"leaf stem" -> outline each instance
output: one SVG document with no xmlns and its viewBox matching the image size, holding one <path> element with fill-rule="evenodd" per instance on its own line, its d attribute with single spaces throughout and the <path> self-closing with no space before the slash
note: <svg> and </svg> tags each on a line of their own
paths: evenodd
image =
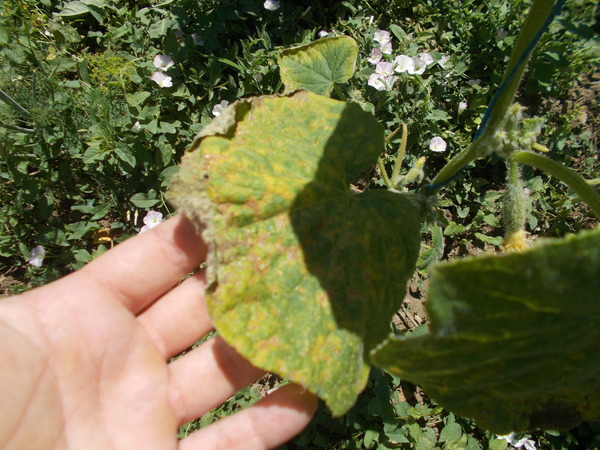
<svg viewBox="0 0 600 450">
<path fill-rule="evenodd" d="M 388 189 L 392 189 L 393 187 L 387 174 L 386 171 L 384 163 L 381 157 L 378 157 L 377 163 L 381 173 L 383 180 L 385 184 Z"/>
<path fill-rule="evenodd" d="M 600 196 L 592 186 L 587 183 L 585 179 L 575 172 L 559 163 L 550 159 L 546 156 L 527 151 L 519 151 L 512 154 L 512 158 L 516 161 L 545 171 L 557 178 L 564 183 L 578 195 L 590 208 L 597 217 L 600 218 Z"/>
<path fill-rule="evenodd" d="M 30 115 L 29 111 L 27 110 L 7 94 L 3 91 L 0 88 L 0 99 L 13 108 L 16 112 L 25 116 L 25 117 L 29 117 Z"/>
<path fill-rule="evenodd" d="M 405 154 L 407 142 L 408 134 L 408 129 L 406 123 L 402 122 L 401 124 L 402 130 L 402 137 L 400 146 L 393 170 L 391 180 L 395 182 L 395 181 L 399 176 L 402 162 Z"/>
</svg>

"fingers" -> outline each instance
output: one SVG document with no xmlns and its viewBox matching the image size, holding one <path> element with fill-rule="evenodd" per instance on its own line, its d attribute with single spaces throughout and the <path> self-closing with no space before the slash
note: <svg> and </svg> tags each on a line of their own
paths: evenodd
<svg viewBox="0 0 600 450">
<path fill-rule="evenodd" d="M 286 385 L 251 407 L 215 423 L 192 434 L 180 442 L 179 450 L 209 449 L 248 450 L 254 450 L 274 448 L 290 440 L 308 425 L 316 409 L 317 399 L 298 385 Z"/>
<path fill-rule="evenodd" d="M 86 292 L 94 292 L 100 295 L 115 297 L 124 304 L 134 313 L 138 313 L 170 289 L 185 275 L 198 266 L 205 260 L 207 249 L 201 238 L 197 235 L 191 222 L 181 214 L 166 221 L 158 227 L 124 242 L 65 279 L 72 286 L 86 288 Z"/>
<path fill-rule="evenodd" d="M 253 366 L 241 356 L 221 338 L 218 336 L 204 343 L 189 353 L 169 364 L 169 398 L 172 409 L 182 424 L 199 417 L 222 403 L 240 389 L 257 380 L 263 375 L 264 371 Z"/>
<path fill-rule="evenodd" d="M 204 292 L 206 284 L 205 272 L 201 271 L 193 275 L 165 295 L 144 312 L 138 316 L 138 321 L 147 332 L 153 342 L 165 359 L 172 357 L 189 347 L 213 328 L 210 319 L 204 300 Z"/>
</svg>

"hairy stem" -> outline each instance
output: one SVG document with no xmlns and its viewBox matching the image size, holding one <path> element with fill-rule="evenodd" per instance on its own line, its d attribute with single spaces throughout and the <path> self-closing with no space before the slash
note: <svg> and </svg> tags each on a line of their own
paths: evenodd
<svg viewBox="0 0 600 450">
<path fill-rule="evenodd" d="M 600 196 L 592 186 L 587 183 L 585 179 L 575 172 L 559 163 L 550 159 L 545 156 L 526 151 L 517 151 L 511 157 L 516 161 L 540 169 L 544 170 L 564 183 L 578 195 L 591 209 L 596 216 L 600 219 Z"/>
<path fill-rule="evenodd" d="M 402 129 L 402 137 L 400 146 L 398 154 L 395 163 L 392 174 L 392 181 L 396 180 L 399 176 L 402 162 L 405 154 L 407 142 L 408 134 L 408 129 L 406 123 L 403 122 L 401 125 Z"/>
<path fill-rule="evenodd" d="M 383 180 L 385 184 L 388 189 L 392 189 L 393 187 L 387 174 L 384 163 L 381 157 L 378 157 L 377 163 L 381 173 Z"/>
</svg>

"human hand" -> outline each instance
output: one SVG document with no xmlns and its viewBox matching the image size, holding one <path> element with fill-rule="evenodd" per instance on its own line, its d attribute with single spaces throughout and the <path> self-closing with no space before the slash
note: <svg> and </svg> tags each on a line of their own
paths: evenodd
<svg viewBox="0 0 600 450">
<path fill-rule="evenodd" d="M 289 440 L 307 425 L 316 407 L 316 398 L 296 385 L 284 386 L 253 406 L 202 429 L 179 441 L 176 436 L 178 427 L 216 407 L 241 388 L 260 378 L 264 374 L 240 356 L 219 337 L 214 337 L 169 364 L 168 360 L 190 346 L 212 329 L 204 301 L 205 278 L 202 270 L 175 287 L 176 283 L 205 259 L 207 249 L 186 218 L 178 215 L 150 231 L 124 242 L 76 272 L 50 284 L 0 302 L 0 388 L 2 395 L 0 414 L 0 448 L 145 449 L 258 449 L 274 447 Z"/>
</svg>

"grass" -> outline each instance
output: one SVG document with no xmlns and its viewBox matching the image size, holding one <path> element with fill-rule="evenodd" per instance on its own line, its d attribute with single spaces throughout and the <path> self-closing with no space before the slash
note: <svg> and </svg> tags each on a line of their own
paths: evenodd
<svg viewBox="0 0 600 450">
<path fill-rule="evenodd" d="M 335 95 L 347 97 L 373 113 L 390 134 L 405 122 L 409 132 L 402 170 L 404 174 L 425 155 L 425 177 L 431 179 L 447 160 L 468 144 L 497 85 L 529 3 L 525 1 L 452 1 L 370 0 L 282 2 L 279 11 L 266 11 L 259 0 L 213 0 L 154 3 L 146 1 L 82 2 L 77 4 L 48 0 L 5 0 L 0 7 L 0 88 L 12 101 L 0 101 L 0 281 L 3 294 L 16 293 L 48 282 L 79 268 L 112 246 L 138 233 L 147 210 L 173 214 L 163 195 L 187 144 L 213 117 L 213 107 L 224 100 L 282 92 L 276 59 L 279 49 L 314 41 L 320 31 L 353 36 L 361 47 L 355 76 Z M 595 22 L 599 6 L 593 0 L 570 0 L 539 46 L 517 97 L 530 114 L 544 118 L 542 141 L 554 159 L 573 166 L 588 178 L 600 178 L 598 99 L 600 49 Z M 503 448 L 504 443 L 467 420 L 440 409 L 415 387 L 374 370 L 368 387 L 348 416 L 333 420 L 322 406 L 310 427 L 287 448 Z M 504 180 L 504 162 L 493 156 L 470 167 L 441 195 L 439 231 L 424 230 L 424 254 L 415 283 L 418 293 L 425 289 L 428 264 L 433 260 L 489 250 L 501 242 L 500 198 Z M 531 236 L 559 236 L 598 224 L 563 184 L 528 168 L 523 175 L 532 205 L 526 223 Z M 378 28 L 391 31 L 395 55 L 429 52 L 437 61 L 420 76 L 402 76 L 392 90 L 377 91 L 367 84 L 374 67 L 368 60 Z M 530 436 L 545 448 L 598 448 L 600 436 L 599 424 L 585 424 L 566 433 L 540 432 Z M 248 388 L 207 416 L 181 430 L 182 435 L 257 400 L 258 389 Z M 152 80 L 154 55 L 171 55 L 175 64 L 165 72 L 172 78 L 172 87 L 160 87 Z M 390 174 L 400 145 L 400 133 L 389 140 L 383 162 Z M 377 168 L 359 179 L 362 188 L 378 188 L 384 184 Z M 43 244 L 47 254 L 41 268 L 28 264 L 30 248 Z M 431 153 L 428 142 L 437 135 L 449 143 L 445 153 Z M 437 247 L 437 258 L 426 251 Z M 468 104 L 466 110 L 459 112 L 460 102 Z"/>
</svg>

